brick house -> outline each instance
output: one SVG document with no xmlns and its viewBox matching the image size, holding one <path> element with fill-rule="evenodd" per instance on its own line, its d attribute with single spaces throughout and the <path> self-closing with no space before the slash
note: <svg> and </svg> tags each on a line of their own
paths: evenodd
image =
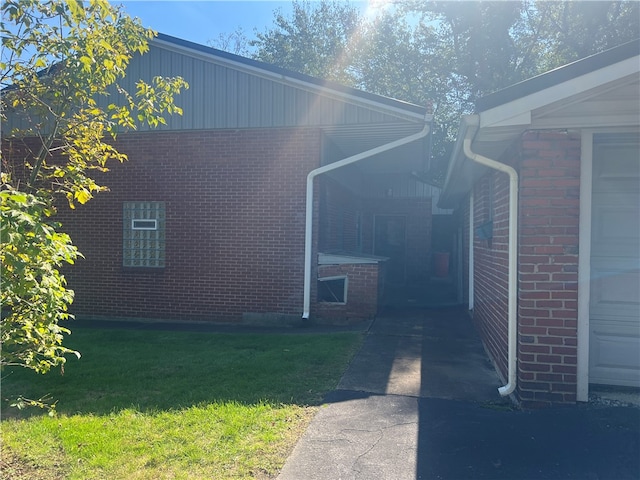
<svg viewBox="0 0 640 480">
<path fill-rule="evenodd" d="M 58 213 L 64 227 L 85 257 L 66 272 L 69 286 L 76 292 L 72 313 L 82 316 L 286 324 L 304 317 L 340 321 L 368 318 L 376 314 L 384 283 L 401 283 L 429 276 L 432 188 L 416 179 L 412 172 L 427 170 L 428 136 L 431 118 L 422 107 L 348 88 L 162 34 L 150 43 L 150 52 L 131 61 L 123 86 L 133 92 L 136 79 L 150 80 L 155 75 L 182 76 L 191 86 L 176 99 L 185 115 L 169 117 L 165 127 L 118 135 L 116 147 L 130 158 L 127 163 L 110 165 L 111 171 L 97 180 L 111 189 L 70 213 L 63 206 Z M 19 153 L 20 144 L 14 140 L 10 148 Z"/>
<path fill-rule="evenodd" d="M 460 258 L 465 266 L 464 295 L 486 346 L 506 384 L 500 392 L 506 395 L 513 391 L 525 405 L 587 401 L 590 385 L 601 384 L 640 388 L 640 73 L 639 42 L 632 42 L 559 68 L 478 100 L 475 115 L 463 116 L 439 206 L 454 208 L 465 240 Z"/>
</svg>

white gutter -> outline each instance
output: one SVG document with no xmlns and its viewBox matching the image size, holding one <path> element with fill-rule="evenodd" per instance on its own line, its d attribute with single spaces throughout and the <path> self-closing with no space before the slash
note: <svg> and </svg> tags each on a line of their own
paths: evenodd
<svg viewBox="0 0 640 480">
<path fill-rule="evenodd" d="M 468 268 L 468 310 L 473 310 L 474 306 L 474 237 L 475 233 L 474 218 L 474 192 L 473 185 L 470 192 L 469 207 L 469 223 Z"/>
<path fill-rule="evenodd" d="M 314 191 L 313 184 L 314 180 L 317 176 L 343 167 L 360 161 L 420 139 L 426 136 L 430 129 L 430 123 L 426 123 L 420 132 L 349 157 L 341 160 L 318 168 L 310 172 L 307 177 L 306 200 L 305 246 L 304 280 L 303 319 L 309 319 L 310 311 L 311 273 L 312 255 L 312 236 L 313 214 L 313 203 Z M 431 115 L 425 115 L 425 122 L 431 122 Z"/>
<path fill-rule="evenodd" d="M 518 227 L 517 223 L 518 217 L 518 173 L 510 166 L 473 152 L 471 148 L 472 139 L 467 136 L 463 143 L 463 152 L 470 160 L 507 174 L 510 180 L 509 199 L 509 233 L 508 250 L 509 254 L 508 271 L 508 383 L 498 389 L 501 396 L 507 396 L 515 390 L 517 361 L 516 355 L 517 341 L 517 243 Z"/>
</svg>

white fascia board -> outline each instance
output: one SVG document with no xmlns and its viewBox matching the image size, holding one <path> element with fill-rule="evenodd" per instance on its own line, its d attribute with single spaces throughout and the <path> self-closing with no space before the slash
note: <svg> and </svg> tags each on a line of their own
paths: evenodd
<svg viewBox="0 0 640 480">
<path fill-rule="evenodd" d="M 495 120 L 498 116 L 502 117 L 501 112 L 495 112 L 499 114 L 495 116 L 493 111 L 498 109 L 499 107 L 486 112 L 482 112 L 480 115 L 480 127 L 484 128 L 512 126 L 523 126 L 530 125 L 532 120 L 531 110 L 522 110 L 517 108 L 520 100 L 517 100 L 509 103 L 511 106 L 511 112 L 515 111 L 520 112 L 510 117 L 502 118 Z"/>
<path fill-rule="evenodd" d="M 532 127 L 538 129 L 559 129 L 570 128 L 574 129 L 583 128 L 596 128 L 617 127 L 621 128 L 637 126 L 640 122 L 639 116 L 633 114 L 623 115 L 612 113 L 595 116 L 574 116 L 547 118 L 533 121 Z"/>
<path fill-rule="evenodd" d="M 568 98 L 617 80 L 624 77 L 638 72 L 640 63 L 639 58 L 636 56 L 620 62 L 561 83 L 515 100 L 481 112 L 480 128 L 484 128 L 496 126 L 527 125 L 531 124 L 531 112 L 545 106 Z"/>
<path fill-rule="evenodd" d="M 347 93 L 339 92 L 333 89 L 313 84 L 303 80 L 284 75 L 240 62 L 199 51 L 164 40 L 155 37 L 150 43 L 174 52 L 188 55 L 195 58 L 233 68 L 240 71 L 270 80 L 277 81 L 283 84 L 299 88 L 335 99 L 342 100 L 348 99 L 350 103 L 360 105 L 413 121 L 417 120 L 421 123 L 432 121 L 432 115 L 424 115 L 388 105 Z"/>
</svg>

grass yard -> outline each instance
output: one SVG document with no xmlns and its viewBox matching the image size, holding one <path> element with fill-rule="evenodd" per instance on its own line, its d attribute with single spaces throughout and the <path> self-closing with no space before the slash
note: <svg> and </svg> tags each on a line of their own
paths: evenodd
<svg viewBox="0 0 640 480">
<path fill-rule="evenodd" d="M 157 331 L 101 330 L 77 328 L 64 344 L 81 352 L 82 359 L 69 358 L 62 376 L 57 372 L 41 376 L 25 371 L 4 371 L 2 381 L 2 453 L 0 471 L 3 479 L 209 479 L 274 478 L 320 404 L 324 394 L 334 388 L 362 339 L 357 333 L 272 335 L 196 333 Z M 40 411 L 19 412 L 8 408 L 6 399 L 18 395 L 36 399 L 48 395 L 57 400 L 57 417 L 50 417 Z"/>
</svg>

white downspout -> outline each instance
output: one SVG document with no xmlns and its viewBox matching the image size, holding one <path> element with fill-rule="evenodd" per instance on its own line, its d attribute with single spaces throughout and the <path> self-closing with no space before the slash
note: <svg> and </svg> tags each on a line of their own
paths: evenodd
<svg viewBox="0 0 640 480">
<path fill-rule="evenodd" d="M 474 193 L 473 186 L 470 192 L 469 209 L 469 223 L 468 268 L 468 293 L 469 297 L 468 302 L 468 309 L 471 311 L 474 307 L 474 237 L 475 233 L 474 218 Z"/>
<path fill-rule="evenodd" d="M 471 151 L 471 138 L 465 138 L 463 144 L 464 154 L 473 161 L 491 168 L 508 174 L 510 180 L 509 199 L 509 235 L 508 250 L 509 254 L 508 271 L 508 383 L 498 389 L 501 396 L 507 396 L 515 390 L 517 361 L 516 357 L 517 339 L 517 242 L 518 228 L 517 224 L 518 216 L 518 173 L 510 166 Z"/>
<path fill-rule="evenodd" d="M 303 319 L 309 319 L 310 311 L 311 273 L 312 255 L 312 236 L 313 214 L 313 203 L 314 191 L 313 184 L 314 180 L 317 176 L 343 167 L 360 161 L 370 157 L 412 142 L 420 139 L 426 136 L 430 129 L 430 123 L 426 123 L 420 132 L 349 157 L 341 160 L 318 168 L 310 172 L 307 177 L 306 198 L 305 246 L 304 280 Z M 425 118 L 425 122 L 430 122 L 432 116 L 428 114 Z"/>
</svg>

